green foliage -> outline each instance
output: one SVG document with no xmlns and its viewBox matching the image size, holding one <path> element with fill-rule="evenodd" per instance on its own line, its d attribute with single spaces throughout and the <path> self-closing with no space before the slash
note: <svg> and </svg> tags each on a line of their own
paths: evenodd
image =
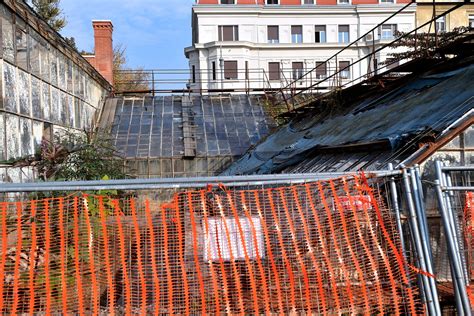
<svg viewBox="0 0 474 316">
<path fill-rule="evenodd" d="M 59 31 L 65 27 L 67 23 L 62 11 L 59 6 L 61 0 L 32 0 L 33 7 L 39 16 L 51 26 L 55 31 Z"/>
<path fill-rule="evenodd" d="M 106 176 L 110 178 L 117 179 L 124 178 L 123 167 L 123 162 L 108 138 L 103 134 L 88 132 L 78 133 L 70 132 L 57 139 L 56 143 L 66 147 L 72 144 L 74 148 L 59 167 L 55 176 L 57 180 L 99 180 Z"/>
<path fill-rule="evenodd" d="M 106 134 L 89 131 L 66 131 L 60 135 L 56 135 L 52 141 L 43 138 L 40 148 L 35 155 L 20 158 L 1 162 L 15 167 L 34 167 L 37 171 L 41 180 L 46 181 L 98 180 L 105 179 L 122 179 L 127 176 L 123 171 L 123 158 L 119 156 L 111 141 Z"/>
</svg>

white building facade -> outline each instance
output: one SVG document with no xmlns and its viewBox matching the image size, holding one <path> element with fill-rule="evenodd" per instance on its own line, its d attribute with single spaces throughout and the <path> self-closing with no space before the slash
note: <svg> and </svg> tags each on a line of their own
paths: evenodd
<svg viewBox="0 0 474 316">
<path fill-rule="evenodd" d="M 302 4 L 288 4 L 267 0 L 277 4 L 241 4 L 223 0 L 209 1 L 204 4 L 199 2 L 193 6 L 192 26 L 193 30 L 193 46 L 185 48 L 185 54 L 188 59 L 191 73 L 190 88 L 194 90 L 209 91 L 242 91 L 250 89 L 257 91 L 270 88 L 277 89 L 298 78 L 303 74 L 317 66 L 317 70 L 304 78 L 297 85 L 303 87 L 311 85 L 318 81 L 368 55 L 374 50 L 393 40 L 395 31 L 406 32 L 414 29 L 416 6 L 411 5 L 385 23 L 370 35 L 344 51 L 327 63 L 325 61 L 365 33 L 379 24 L 407 4 L 389 2 L 361 4 L 348 3 L 320 4 L 306 4 L 312 0 L 301 0 Z M 343 83 L 350 83 L 374 70 L 374 60 L 367 59 L 338 74 L 338 79 Z M 385 49 L 375 56 L 376 62 L 380 66 L 392 49 Z M 367 3 L 375 0 L 357 0 Z"/>
</svg>

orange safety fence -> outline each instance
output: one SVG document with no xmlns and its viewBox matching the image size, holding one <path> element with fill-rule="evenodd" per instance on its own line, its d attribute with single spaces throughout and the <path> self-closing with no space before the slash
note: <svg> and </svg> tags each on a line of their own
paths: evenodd
<svg viewBox="0 0 474 316">
<path fill-rule="evenodd" d="M 177 192 L 170 203 L 163 205 L 143 197 L 114 198 L 105 196 L 72 196 L 24 202 L 0 202 L 1 225 L 0 274 L 4 279 L 0 284 L 0 312 L 10 314 L 33 313 L 116 314 L 289 314 L 411 314 L 424 314 L 416 282 L 416 275 L 401 253 L 400 240 L 392 216 L 378 190 L 370 188 L 367 180 L 352 178 L 287 186 L 240 190 L 215 187 L 197 191 Z"/>
<path fill-rule="evenodd" d="M 464 212 L 464 224 L 463 222 L 465 245 L 466 255 L 466 259 L 468 266 L 468 277 L 471 282 L 468 285 L 468 293 L 472 306 L 474 306 L 474 287 L 470 284 L 474 277 L 474 192 L 466 192 L 466 198 Z"/>
</svg>

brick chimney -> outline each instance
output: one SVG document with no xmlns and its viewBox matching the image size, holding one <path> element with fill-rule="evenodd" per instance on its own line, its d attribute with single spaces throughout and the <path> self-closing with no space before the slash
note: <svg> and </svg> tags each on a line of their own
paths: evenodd
<svg viewBox="0 0 474 316">
<path fill-rule="evenodd" d="M 113 25 L 111 21 L 103 20 L 96 20 L 92 22 L 94 31 L 95 49 L 95 56 L 85 56 L 94 67 L 113 85 L 113 41 L 112 37 L 113 31 Z"/>
</svg>

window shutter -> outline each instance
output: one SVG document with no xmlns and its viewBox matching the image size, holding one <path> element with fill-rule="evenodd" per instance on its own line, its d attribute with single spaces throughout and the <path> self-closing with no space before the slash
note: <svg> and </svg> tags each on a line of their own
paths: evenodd
<svg viewBox="0 0 474 316">
<path fill-rule="evenodd" d="M 316 65 L 316 72 L 317 78 L 318 78 L 322 79 L 326 77 L 327 73 L 326 63 L 324 62 L 317 62 Z"/>
<path fill-rule="evenodd" d="M 302 34 L 302 26 L 292 26 L 291 29 L 292 35 L 295 35 Z"/>
<path fill-rule="evenodd" d="M 223 29 L 223 40 L 226 41 L 232 41 L 233 39 L 233 27 L 231 26 L 224 26 Z"/>
<path fill-rule="evenodd" d="M 225 79 L 238 79 L 238 70 L 237 61 L 225 61 L 224 64 L 224 71 Z"/>
<path fill-rule="evenodd" d="M 318 32 L 324 32 L 326 31 L 326 27 L 323 25 L 316 25 L 315 27 L 315 31 Z"/>
<path fill-rule="evenodd" d="M 271 40 L 278 40 L 279 38 L 279 30 L 278 26 L 268 26 L 268 39 Z"/>
<path fill-rule="evenodd" d="M 339 25 L 339 32 L 349 32 L 349 25 Z"/>
<path fill-rule="evenodd" d="M 280 80 L 280 63 L 276 62 L 270 62 L 269 65 L 269 80 Z"/>
</svg>

